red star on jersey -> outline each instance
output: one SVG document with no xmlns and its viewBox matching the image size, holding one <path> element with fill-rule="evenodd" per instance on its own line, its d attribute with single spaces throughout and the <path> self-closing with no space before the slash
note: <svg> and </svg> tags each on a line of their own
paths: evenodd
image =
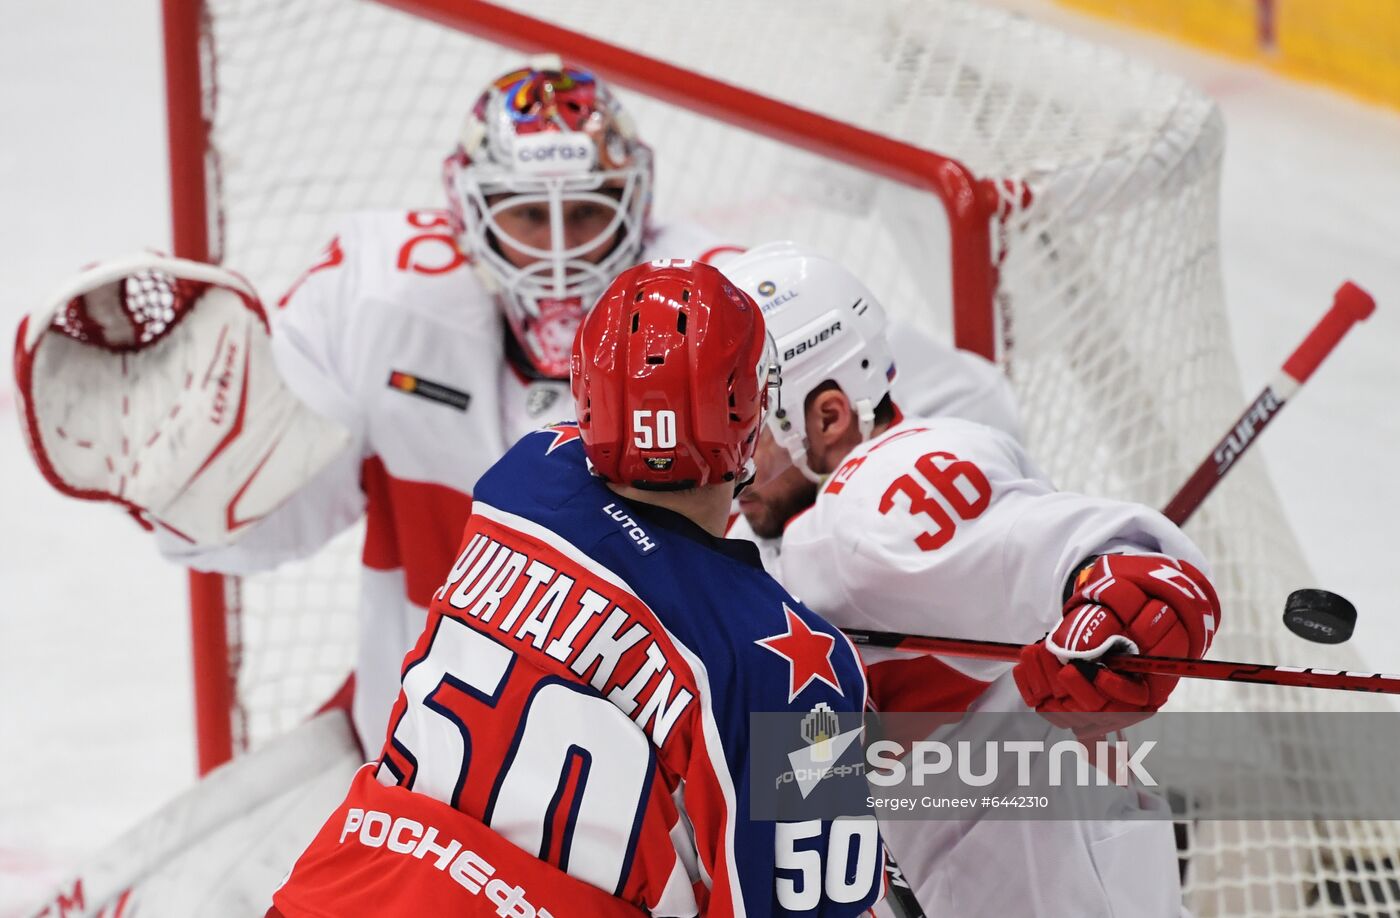
<svg viewBox="0 0 1400 918">
<path fill-rule="evenodd" d="M 552 453 L 556 449 L 565 444 L 581 437 L 581 432 L 576 423 L 563 423 L 544 428 L 539 432 L 555 434 L 553 441 L 546 449 L 546 454 Z"/>
<path fill-rule="evenodd" d="M 790 666 L 790 703 L 815 679 L 820 680 L 843 695 L 830 659 L 836 640 L 832 636 L 811 630 L 799 616 L 784 603 L 783 608 L 786 618 L 787 629 L 785 633 L 757 640 L 755 643 L 784 658 Z"/>
</svg>

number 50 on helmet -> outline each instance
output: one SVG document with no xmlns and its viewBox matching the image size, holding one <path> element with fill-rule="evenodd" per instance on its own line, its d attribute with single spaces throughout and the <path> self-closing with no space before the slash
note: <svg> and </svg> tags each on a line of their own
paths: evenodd
<svg viewBox="0 0 1400 918">
<path fill-rule="evenodd" d="M 687 260 L 661 260 L 635 266 L 617 276 L 585 319 L 572 347 L 571 384 L 585 449 L 595 473 L 606 480 L 648 490 L 680 490 L 726 482 L 744 483 L 753 476 L 752 458 L 771 397 L 775 399 L 778 377 L 774 350 L 756 303 L 712 266 Z"/>
</svg>

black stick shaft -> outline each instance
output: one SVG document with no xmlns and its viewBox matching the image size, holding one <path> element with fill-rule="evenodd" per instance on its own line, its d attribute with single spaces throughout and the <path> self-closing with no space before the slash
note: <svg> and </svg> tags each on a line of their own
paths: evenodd
<svg viewBox="0 0 1400 918">
<path fill-rule="evenodd" d="M 1400 674 L 1348 672 L 1300 667 L 1141 655 L 1112 655 L 1099 661 L 1113 670 L 1124 673 L 1159 674 L 1210 680 L 1389 694 L 1400 694 Z M 966 657 L 1016 661 L 1025 645 L 1002 642 L 920 636 L 878 631 L 845 630 L 854 644 Z"/>
</svg>

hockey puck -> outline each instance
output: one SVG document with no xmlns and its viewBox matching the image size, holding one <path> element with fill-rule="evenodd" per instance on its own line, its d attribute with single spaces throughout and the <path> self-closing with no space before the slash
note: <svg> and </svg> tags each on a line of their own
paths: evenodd
<svg viewBox="0 0 1400 918">
<path fill-rule="evenodd" d="M 1298 636 L 1315 643 L 1334 644 L 1345 642 L 1352 637 L 1358 614 L 1353 604 L 1338 594 L 1319 589 L 1300 589 L 1291 593 L 1286 601 L 1283 619 L 1287 628 Z"/>
</svg>

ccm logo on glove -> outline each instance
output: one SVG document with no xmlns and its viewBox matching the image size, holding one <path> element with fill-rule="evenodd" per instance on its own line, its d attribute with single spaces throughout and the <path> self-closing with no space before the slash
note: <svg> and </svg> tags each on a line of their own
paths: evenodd
<svg viewBox="0 0 1400 918">
<path fill-rule="evenodd" d="M 1151 714 L 1164 704 L 1179 679 L 1175 676 L 1118 674 L 1096 662 L 1113 652 L 1198 658 L 1204 657 L 1216 632 L 1221 608 L 1213 587 L 1203 573 L 1187 562 L 1158 555 L 1108 555 L 1097 558 L 1076 576 L 1072 593 L 1066 598 L 1062 622 L 1042 643 L 1026 646 L 1012 674 L 1025 701 L 1042 714 L 1079 713 Z"/>
</svg>

